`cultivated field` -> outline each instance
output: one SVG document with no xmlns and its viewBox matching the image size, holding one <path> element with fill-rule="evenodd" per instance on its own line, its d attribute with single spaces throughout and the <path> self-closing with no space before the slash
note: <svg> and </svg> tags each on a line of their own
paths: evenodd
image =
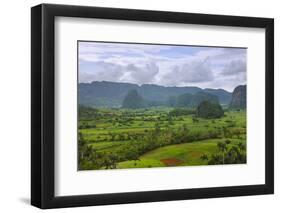
<svg viewBox="0 0 281 213">
<path fill-rule="evenodd" d="M 148 108 L 138 109 L 96 109 L 85 107 L 79 107 L 79 170 L 96 169 L 135 168 L 164 167 L 169 166 L 189 166 L 213 164 L 229 164 L 246 163 L 246 110 L 232 111 L 225 111 L 223 117 L 215 119 L 205 119 L 196 117 L 193 110 L 184 110 L 165 107 Z"/>
</svg>

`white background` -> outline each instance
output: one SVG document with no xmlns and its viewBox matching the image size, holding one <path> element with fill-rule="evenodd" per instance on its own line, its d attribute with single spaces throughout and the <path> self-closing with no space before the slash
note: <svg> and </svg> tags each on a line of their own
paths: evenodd
<svg viewBox="0 0 281 213">
<path fill-rule="evenodd" d="M 1 139 L 0 160 L 1 164 L 0 187 L 0 212 L 37 212 L 41 211 L 28 205 L 29 201 L 30 192 L 30 7 L 42 2 L 33 0 L 27 1 L 20 1 L 3 1 L 1 5 L 0 19 L 1 25 L 0 41 L 1 63 L 0 72 L 1 78 L 0 88 L 1 102 L 0 119 Z M 281 207 L 281 170 L 280 166 L 281 158 L 281 147 L 279 142 L 281 138 L 281 134 L 279 129 L 281 125 L 280 115 L 281 103 L 281 88 L 280 84 L 281 80 L 280 70 L 281 66 L 279 60 L 276 60 L 275 67 L 275 88 L 276 92 L 275 97 L 275 128 L 276 132 L 275 139 L 275 168 L 276 173 L 275 190 L 275 195 L 212 199 L 167 202 L 143 204 L 118 205 L 110 206 L 49 210 L 53 212 L 120 212 L 124 213 L 139 212 L 169 212 L 173 211 L 182 212 L 240 212 L 277 212 Z M 268 0 L 266 1 L 251 1 L 239 0 L 231 1 L 217 0 L 207 1 L 199 0 L 195 1 L 179 0 L 168 1 L 158 0 L 151 1 L 139 0 L 134 1 L 128 0 L 122 0 L 118 1 L 110 0 L 105 1 L 83 0 L 77 1 L 71 0 L 49 1 L 45 0 L 46 3 L 80 4 L 85 5 L 136 8 L 143 9 L 166 10 L 234 15 L 256 16 L 275 17 L 275 51 L 276 59 L 280 58 L 281 48 L 280 44 L 281 30 L 281 26 L 280 22 L 281 18 L 279 1 Z"/>
<path fill-rule="evenodd" d="M 60 17 L 56 19 L 55 54 L 56 103 L 55 162 L 56 167 L 55 190 L 55 196 L 125 192 L 192 188 L 260 184 L 265 184 L 264 161 L 264 149 L 265 128 L 264 124 L 265 110 L 265 70 L 265 30 L 261 29 L 230 27 L 205 26 L 159 23 L 82 19 Z M 111 171 L 84 171 L 77 172 L 77 75 L 77 39 L 84 40 L 154 43 L 165 43 L 190 44 L 216 46 L 226 46 L 247 47 L 247 161 L 247 165 L 207 166 L 163 168 L 137 169 L 126 169 Z"/>
</svg>

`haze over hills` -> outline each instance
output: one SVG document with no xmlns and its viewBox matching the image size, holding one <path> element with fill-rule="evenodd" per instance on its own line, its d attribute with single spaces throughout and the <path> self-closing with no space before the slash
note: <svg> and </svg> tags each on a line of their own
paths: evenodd
<svg viewBox="0 0 281 213">
<path fill-rule="evenodd" d="M 184 107 L 193 108 L 198 106 L 201 102 L 206 101 L 217 104 L 219 105 L 219 101 L 217 97 L 217 96 L 206 93 L 201 91 L 196 93 L 192 95 L 192 94 L 187 93 L 177 96 L 170 96 L 170 97 L 167 102 L 162 102 L 152 101 L 144 99 L 141 95 L 138 94 L 137 90 L 130 90 L 126 96 L 125 97 L 122 104 L 122 108 L 129 108 L 133 109 L 150 107 L 154 106 L 158 106 L 179 107 Z"/>
<path fill-rule="evenodd" d="M 136 84 L 128 83 L 123 83 L 103 81 L 94 81 L 91 83 L 79 83 L 79 104 L 81 105 L 97 107 L 121 107 L 124 99 L 128 92 L 132 90 L 136 90 L 141 97 L 147 101 L 149 105 L 164 105 L 168 102 L 175 97 L 179 97 L 183 95 L 193 95 L 193 100 L 202 100 L 199 98 L 203 96 L 212 99 L 217 98 L 220 104 L 225 105 L 229 104 L 232 98 L 232 93 L 222 89 L 202 89 L 198 87 L 168 87 L 152 84 L 144 84 L 140 86 Z"/>
</svg>

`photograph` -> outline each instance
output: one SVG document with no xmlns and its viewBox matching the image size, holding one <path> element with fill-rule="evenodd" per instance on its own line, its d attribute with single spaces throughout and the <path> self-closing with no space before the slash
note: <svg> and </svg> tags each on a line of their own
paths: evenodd
<svg viewBox="0 0 281 213">
<path fill-rule="evenodd" d="M 246 97 L 247 48 L 241 47 L 215 47 L 207 46 L 159 44 L 77 41 L 78 85 L 78 170 L 92 170 L 191 166 L 243 164 L 247 164 L 247 156 Z"/>
<path fill-rule="evenodd" d="M 27 154 L 31 157 L 29 169 L 22 167 L 24 172 L 29 172 L 30 182 L 30 205 L 43 209 L 96 206 L 156 202 L 172 201 L 204 199 L 247 196 L 248 199 L 261 199 L 248 196 L 274 194 L 274 145 L 275 132 L 274 91 L 274 15 L 280 13 L 263 13 L 269 17 L 261 17 L 256 9 L 243 14 L 230 11 L 223 13 L 210 4 L 204 4 L 201 12 L 191 8 L 179 10 L 168 7 L 154 7 L 150 1 L 148 8 L 118 7 L 113 6 L 49 4 L 45 3 L 31 6 L 31 14 L 30 42 L 31 60 L 30 75 L 26 75 L 30 83 L 30 99 L 8 93 L 8 97 L 20 97 L 30 101 L 30 147 Z M 241 197 L 250 212 L 255 202 L 247 202 Z M 3 104 L 10 107 L 18 104 Z M 267 209 L 269 205 L 257 207 Z M 224 200 L 225 207 L 231 206 Z M 18 42 L 19 46 L 27 42 Z"/>
</svg>

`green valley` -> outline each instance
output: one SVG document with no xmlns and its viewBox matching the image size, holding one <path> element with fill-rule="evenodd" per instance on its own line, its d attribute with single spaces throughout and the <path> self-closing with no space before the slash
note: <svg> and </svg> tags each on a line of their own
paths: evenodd
<svg viewBox="0 0 281 213">
<path fill-rule="evenodd" d="M 246 110 L 230 110 L 224 109 L 224 115 L 218 118 L 199 118 L 195 109 L 163 107 L 157 107 L 133 109 L 117 108 L 102 108 L 96 109 L 89 107 L 84 107 L 80 106 L 79 111 L 79 170 L 100 169 L 129 168 L 143 168 L 173 166 L 188 166 L 214 164 L 225 164 L 246 163 Z"/>
</svg>

